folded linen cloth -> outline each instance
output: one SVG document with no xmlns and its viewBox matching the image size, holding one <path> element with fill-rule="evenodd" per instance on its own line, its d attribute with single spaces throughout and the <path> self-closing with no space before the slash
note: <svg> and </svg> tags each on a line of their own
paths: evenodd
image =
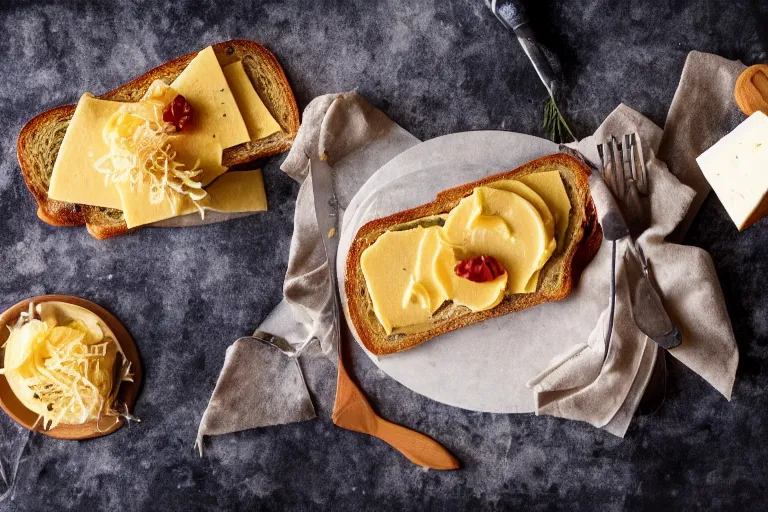
<svg viewBox="0 0 768 512">
<path fill-rule="evenodd" d="M 696 190 L 696 195 L 687 213 L 670 238 L 674 241 L 681 241 L 711 188 L 694 159 L 744 120 L 744 116 L 735 103 L 734 92 L 736 80 L 746 66 L 739 61 L 732 61 L 716 55 L 692 51 L 686 60 L 679 85 L 673 98 L 668 114 L 657 156 L 667 164 L 670 170 L 681 182 Z"/>
<path fill-rule="evenodd" d="M 684 218 L 696 195 L 693 189 L 683 184 L 667 170 L 666 165 L 655 157 L 662 136 L 661 129 L 646 118 L 621 104 L 592 136 L 573 146 L 593 161 L 597 159 L 595 142 L 614 135 L 637 132 L 643 142 L 650 186 L 649 195 L 651 218 L 650 226 L 638 239 L 662 293 L 662 298 L 669 313 L 683 334 L 683 344 L 669 352 L 701 376 L 729 400 L 738 360 L 737 347 L 715 270 L 709 255 L 699 248 L 673 244 L 664 240 Z M 631 304 L 624 260 L 628 243 L 620 241 L 617 253 L 617 294 L 613 330 L 607 354 L 605 341 L 609 310 L 605 310 L 586 343 L 577 345 L 527 384 L 536 392 L 537 413 L 585 421 L 619 436 L 624 435 L 652 373 L 657 354 L 656 345 L 637 328 L 631 313 Z M 591 190 L 600 216 L 604 213 L 604 197 L 609 193 L 604 183 L 593 175 Z M 598 285 L 588 279 L 603 281 L 611 275 L 589 273 L 567 300 L 579 300 L 584 290 Z"/>
<path fill-rule="evenodd" d="M 282 169 L 303 184 L 297 198 L 295 223 L 285 287 L 285 297 L 258 329 L 282 335 L 297 346 L 315 338 L 321 341 L 323 354 L 330 355 L 336 350 L 327 343 L 330 320 L 325 308 L 330 297 L 325 258 L 316 224 L 306 153 L 313 150 L 326 155 L 335 168 L 337 194 L 344 208 L 357 190 L 382 164 L 419 141 L 354 93 L 317 97 L 305 110 L 302 127 Z M 663 243 L 664 237 L 678 225 L 693 201 L 695 192 L 678 181 L 654 155 L 658 152 L 663 132 L 641 115 L 622 105 L 614 111 L 593 136 L 575 146 L 590 158 L 595 158 L 594 143 L 607 135 L 639 131 L 650 163 L 652 189 L 653 225 L 640 239 L 662 288 L 664 299 L 674 320 L 683 326 L 684 342 L 676 356 L 695 370 L 729 398 L 738 355 L 717 279 L 709 255 L 698 249 Z M 606 358 L 604 340 L 605 313 L 587 342 L 575 347 L 532 381 L 539 413 L 586 421 L 623 436 L 643 394 L 655 362 L 655 345 L 644 337 L 640 340 L 630 316 L 627 286 L 619 284 L 618 297 L 616 331 Z M 274 363 L 268 358 L 255 362 L 228 355 L 239 347 L 243 354 L 250 342 L 238 342 L 231 347 L 209 405 L 199 426 L 198 443 L 206 435 L 237 431 L 265 421 L 244 418 L 237 410 L 252 410 L 265 402 L 281 404 L 300 402 L 294 409 L 307 412 L 312 405 L 307 392 L 286 396 L 279 376 L 263 389 L 243 394 L 240 366 L 247 363 L 252 374 Z M 687 282 L 663 268 L 678 257 L 692 265 Z M 593 179 L 592 192 L 596 200 L 608 191 L 599 179 Z M 710 308 L 710 320 L 697 323 L 699 306 Z M 295 382 L 300 368 L 292 365 L 282 378 Z M 692 52 L 689 60 L 697 58 L 720 58 Z M 721 131 L 729 127 L 712 124 L 702 127 Z M 709 79 L 688 72 L 688 80 Z M 292 421 L 301 421 L 309 416 L 296 414 Z M 683 159 L 676 168 L 691 169 Z M 273 348 L 272 358 L 284 357 Z M 692 161 L 699 153 L 687 155 Z M 696 123 L 686 123 L 692 130 Z"/>
<path fill-rule="evenodd" d="M 643 140 L 651 187 L 650 195 L 652 218 L 651 226 L 638 240 L 649 260 L 655 279 L 660 286 L 666 308 L 683 334 L 683 344 L 671 350 L 671 354 L 705 379 L 729 400 L 738 363 L 738 351 L 714 266 L 708 254 L 701 249 L 664 242 L 666 238 L 681 240 L 710 190 L 709 185 L 694 159 L 744 119 L 732 97 L 737 76 L 745 69 L 744 64 L 694 50 L 688 56 L 663 131 L 643 117 L 618 108 L 600 127 L 593 138 L 582 141 L 576 147 L 595 161 L 594 143 L 609 136 L 637 131 Z M 621 436 L 625 433 L 653 371 L 657 352 L 653 343 L 640 333 L 627 313 L 629 298 L 622 259 L 617 264 L 617 305 L 615 331 L 606 357 L 603 331 L 597 328 L 586 344 L 578 346 L 529 383 L 536 393 L 537 414 L 547 414 L 586 421 Z M 622 405 L 617 404 L 618 385 L 610 381 L 633 372 L 635 377 Z M 672 175 L 656 156 L 660 155 L 670 167 Z M 607 396 L 602 392 L 611 388 L 614 392 Z"/>
<path fill-rule="evenodd" d="M 290 247 L 288 268 L 284 284 L 284 298 L 259 326 L 259 330 L 280 335 L 297 347 L 318 339 L 321 350 L 311 347 L 302 357 L 312 358 L 324 356 L 334 365 L 313 365 L 321 375 L 313 375 L 308 368 L 307 380 L 321 386 L 336 377 L 337 349 L 331 345 L 332 316 L 328 306 L 330 291 L 326 257 L 316 222 L 308 155 L 312 150 L 326 155 L 339 179 L 335 179 L 336 194 L 341 210 L 345 209 L 356 192 L 375 171 L 392 158 L 420 141 L 354 92 L 342 94 L 330 94 L 316 98 L 305 109 L 301 128 L 281 169 L 302 184 L 297 197 L 292 241 Z M 210 401 L 199 426 L 196 444 L 202 453 L 203 436 L 229 433 L 259 426 L 307 420 L 315 417 L 313 406 L 298 364 L 285 365 L 286 356 L 276 349 L 252 340 L 239 340 L 228 348 L 224 365 Z M 270 373 L 270 379 L 257 379 L 254 375 Z M 273 366 L 282 367 L 282 372 L 272 371 Z M 317 398 L 333 400 L 324 393 Z M 258 344 L 258 354 L 253 353 Z"/>
</svg>

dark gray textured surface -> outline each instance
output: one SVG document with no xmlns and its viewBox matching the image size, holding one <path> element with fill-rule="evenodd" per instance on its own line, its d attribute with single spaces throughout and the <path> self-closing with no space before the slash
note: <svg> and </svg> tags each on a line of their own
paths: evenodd
<svg viewBox="0 0 768 512">
<path fill-rule="evenodd" d="M 45 108 L 75 101 L 84 90 L 100 94 L 168 59 L 225 39 L 240 37 L 261 41 L 276 53 L 291 81 L 301 108 L 316 95 L 355 88 L 404 127 L 423 139 L 468 129 L 503 129 L 538 134 L 544 91 L 516 43 L 510 40 L 478 0 L 263 2 L 164 2 L 29 2 L 2 0 L 0 7 L 0 117 L 4 131 L 0 147 L 0 307 L 42 293 L 74 294 L 99 302 L 123 320 L 136 339 L 144 362 L 145 384 L 135 411 L 144 421 L 98 441 L 66 442 L 33 435 L 21 463 L 15 499 L 0 506 L 8 510 L 89 510 L 418 509 L 532 509 L 607 510 L 657 508 L 759 509 L 768 484 L 768 393 L 768 314 L 766 220 L 738 235 L 715 196 L 708 199 L 687 239 L 711 252 L 720 275 L 742 355 L 732 403 L 728 403 L 689 370 L 673 362 L 666 403 L 655 415 L 637 417 L 624 441 L 582 424 L 544 417 L 480 414 L 454 409 L 417 396 L 381 374 L 365 359 L 357 358 L 357 372 L 366 391 L 385 417 L 424 431 L 445 444 L 463 461 L 464 470 L 447 473 L 423 471 L 377 440 L 334 428 L 324 408 L 316 421 L 214 438 L 201 460 L 192 449 L 196 428 L 231 340 L 252 331 L 279 300 L 290 240 L 296 184 L 279 172 L 279 156 L 265 165 L 270 213 L 208 227 L 180 230 L 146 230 L 115 240 L 96 242 L 82 229 L 56 229 L 39 222 L 15 160 L 15 139 L 24 122 Z M 587 135 L 622 100 L 662 125 L 687 52 L 696 48 L 752 63 L 768 60 L 768 4 L 764 1 L 625 2 L 579 0 L 567 2 L 528 2 L 543 39 L 556 49 L 564 61 L 568 116 L 577 135 Z M 5 469 L 17 431 L 9 419 L 0 415 L 0 458 Z"/>
</svg>

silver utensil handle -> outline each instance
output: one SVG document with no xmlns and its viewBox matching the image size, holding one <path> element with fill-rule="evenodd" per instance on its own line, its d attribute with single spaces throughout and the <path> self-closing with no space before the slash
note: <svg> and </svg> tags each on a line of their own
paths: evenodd
<svg viewBox="0 0 768 512">
<path fill-rule="evenodd" d="M 529 22 L 527 14 L 521 1 L 517 0 L 485 0 L 486 5 L 490 9 L 500 22 L 510 30 L 514 31 L 520 26 Z"/>
<path fill-rule="evenodd" d="M 616 289 L 616 278 L 617 240 L 611 240 L 612 245 L 611 250 L 611 269 L 610 292 L 610 305 L 608 323 L 605 339 L 605 350 L 603 360 L 604 362 L 607 358 L 612 337 L 614 323 L 615 313 Z"/>
<path fill-rule="evenodd" d="M 530 25 L 528 16 L 520 0 L 485 0 L 486 4 L 498 20 L 509 30 L 513 32 L 535 69 L 540 79 L 546 87 L 549 94 L 554 97 L 556 90 L 556 77 L 553 69 Z"/>
</svg>

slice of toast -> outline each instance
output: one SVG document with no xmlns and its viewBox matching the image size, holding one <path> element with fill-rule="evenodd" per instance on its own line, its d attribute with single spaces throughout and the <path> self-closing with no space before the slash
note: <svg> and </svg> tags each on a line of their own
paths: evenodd
<svg viewBox="0 0 768 512">
<path fill-rule="evenodd" d="M 99 240 L 121 235 L 128 231 L 121 211 L 117 210 L 63 202 L 50 199 L 47 193 L 55 161 L 69 122 L 77 105 L 65 105 L 45 111 L 28 122 L 20 132 L 17 145 L 19 164 L 26 183 L 38 204 L 38 217 L 47 223 L 57 226 L 77 226 L 85 224 L 89 233 Z M 283 130 L 263 139 L 254 140 L 223 150 L 223 166 L 231 167 L 287 151 L 299 130 L 299 110 L 284 72 L 274 56 L 260 44 L 246 40 L 230 40 L 212 46 L 222 67 L 240 59 L 260 98 Z M 179 57 L 157 67 L 114 90 L 104 94 L 99 98 L 116 101 L 134 102 L 139 100 L 153 81 L 160 78 L 170 84 L 197 54 L 196 52 Z"/>
<path fill-rule="evenodd" d="M 433 202 L 380 219 L 374 220 L 361 227 L 352 243 L 347 257 L 345 287 L 350 319 L 358 337 L 369 351 L 377 355 L 391 354 L 412 348 L 436 336 L 491 318 L 504 315 L 550 301 L 561 300 L 568 295 L 581 272 L 598 251 L 602 241 L 602 230 L 597 220 L 597 214 L 590 194 L 588 182 L 590 170 L 576 159 L 564 154 L 554 154 L 531 162 L 516 169 L 494 175 L 441 192 Z M 533 173 L 559 170 L 571 204 L 569 223 L 563 249 L 553 254 L 541 271 L 537 291 L 533 293 L 508 295 L 495 307 L 485 311 L 475 312 L 448 301 L 433 315 L 430 323 L 416 332 L 387 335 L 374 313 L 370 297 L 360 263 L 361 254 L 386 231 L 394 229 L 405 229 L 434 221 L 436 215 L 447 213 L 455 207 L 462 198 L 471 194 L 476 187 L 505 179 L 511 179 Z"/>
</svg>

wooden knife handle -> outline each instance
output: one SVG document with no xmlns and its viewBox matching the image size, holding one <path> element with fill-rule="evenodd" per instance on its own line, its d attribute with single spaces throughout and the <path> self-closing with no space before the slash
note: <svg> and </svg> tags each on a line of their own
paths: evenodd
<svg viewBox="0 0 768 512">
<path fill-rule="evenodd" d="M 399 451 L 412 462 L 420 466 L 440 470 L 449 470 L 461 468 L 459 461 L 441 445 L 426 435 L 390 422 L 377 416 L 376 429 L 372 434 L 386 442 Z"/>
<path fill-rule="evenodd" d="M 366 398 L 361 391 L 350 378 L 340 357 L 339 363 L 336 400 L 332 417 L 334 424 L 342 428 L 374 436 L 386 442 L 414 463 L 421 466 L 439 470 L 458 469 L 461 465 L 444 447 L 427 436 L 383 419 L 374 412 Z"/>
</svg>

